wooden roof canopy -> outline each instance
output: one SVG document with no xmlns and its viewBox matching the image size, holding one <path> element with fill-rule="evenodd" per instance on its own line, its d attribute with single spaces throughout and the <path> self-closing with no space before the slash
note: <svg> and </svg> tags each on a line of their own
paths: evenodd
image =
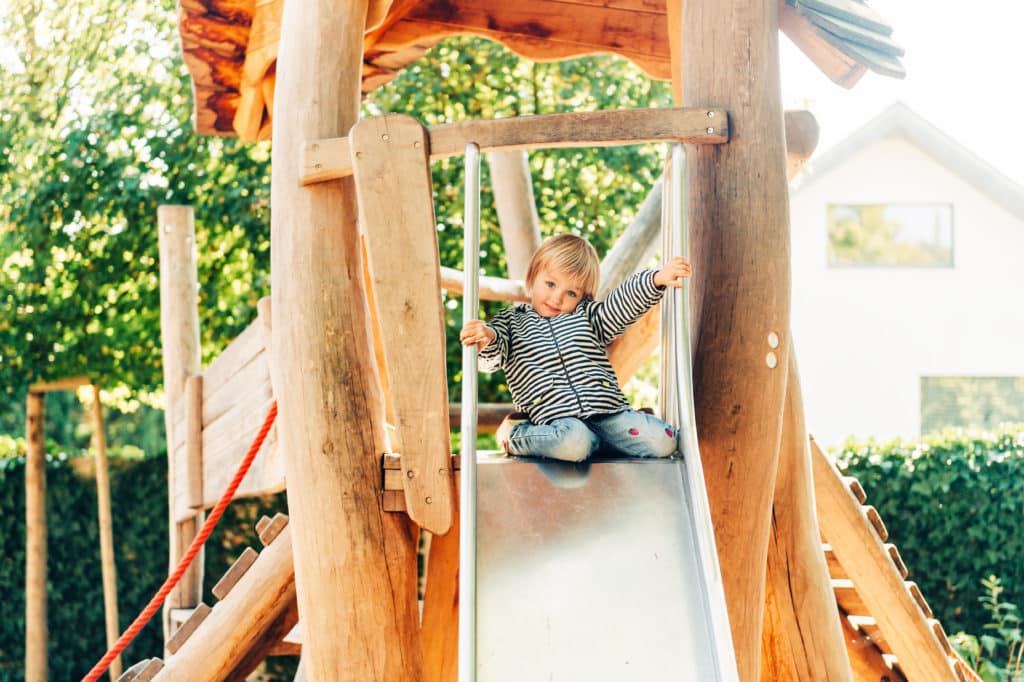
<svg viewBox="0 0 1024 682">
<path fill-rule="evenodd" d="M 377 0 L 373 2 L 364 41 L 362 88 L 364 95 L 387 82 L 447 35 L 476 34 L 497 41 L 521 56 L 538 61 L 552 61 L 599 53 L 613 53 L 627 58 L 652 77 L 666 81 L 671 77 L 665 0 L 492 0 Z M 194 88 L 195 126 L 200 134 L 236 136 L 248 141 L 269 139 L 271 132 L 276 63 L 284 0 L 181 0 L 179 25 L 184 59 L 191 73 Z M 869 70 L 900 78 L 906 74 L 899 60 L 904 51 L 891 39 L 892 28 L 862 0 L 779 0 L 779 27 L 831 80 L 849 89 Z"/>
</svg>

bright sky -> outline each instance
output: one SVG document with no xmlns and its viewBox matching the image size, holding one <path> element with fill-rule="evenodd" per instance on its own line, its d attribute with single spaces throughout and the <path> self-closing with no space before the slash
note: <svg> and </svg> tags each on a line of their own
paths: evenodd
<svg viewBox="0 0 1024 682">
<path fill-rule="evenodd" d="M 1016 182 L 1024 186 L 1024 78 L 1020 66 L 1021 27 L 1024 23 L 1024 4 L 1016 0 L 971 0 L 965 3 L 942 0 L 869 0 L 868 4 L 894 28 L 892 38 L 907 51 L 902 61 L 908 74 L 904 80 L 880 76 L 870 71 L 849 91 L 831 82 L 781 33 L 783 102 L 786 109 L 809 108 L 814 114 L 822 131 L 817 153 L 825 151 L 872 119 L 892 102 L 900 99 L 910 108 Z"/>
</svg>

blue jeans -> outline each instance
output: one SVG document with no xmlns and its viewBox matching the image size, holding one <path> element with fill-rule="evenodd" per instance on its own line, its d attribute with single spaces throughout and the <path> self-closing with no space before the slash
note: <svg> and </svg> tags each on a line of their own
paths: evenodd
<svg viewBox="0 0 1024 682">
<path fill-rule="evenodd" d="M 543 457 L 572 462 L 583 462 L 599 449 L 607 450 L 614 454 L 636 457 L 669 457 L 677 452 L 677 430 L 666 422 L 651 415 L 632 410 L 608 415 L 600 415 L 583 420 L 575 418 L 561 418 L 543 426 L 524 421 L 511 429 L 508 441 L 508 453 L 514 455 Z"/>
</svg>

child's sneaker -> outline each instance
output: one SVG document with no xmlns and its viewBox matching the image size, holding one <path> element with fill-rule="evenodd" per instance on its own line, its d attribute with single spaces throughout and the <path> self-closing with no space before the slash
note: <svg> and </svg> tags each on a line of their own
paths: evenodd
<svg viewBox="0 0 1024 682">
<path fill-rule="evenodd" d="M 513 412 L 503 419 L 496 432 L 496 439 L 499 446 L 506 454 L 510 454 L 509 439 L 511 432 L 515 426 L 528 421 L 528 414 L 520 412 Z"/>
</svg>

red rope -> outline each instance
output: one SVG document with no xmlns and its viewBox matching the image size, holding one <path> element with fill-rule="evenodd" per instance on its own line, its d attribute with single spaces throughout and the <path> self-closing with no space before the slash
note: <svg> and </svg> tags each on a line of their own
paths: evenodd
<svg viewBox="0 0 1024 682">
<path fill-rule="evenodd" d="M 277 403 L 274 401 L 260 430 L 227 489 L 212 511 L 175 570 L 167 579 L 149 603 L 113 646 L 83 679 L 82 682 L 95 682 L 107 669 L 111 663 L 137 635 L 161 606 L 169 593 L 173 589 L 198 553 L 216 525 L 250 467 L 253 460 L 263 443 L 277 415 Z"/>
</svg>

